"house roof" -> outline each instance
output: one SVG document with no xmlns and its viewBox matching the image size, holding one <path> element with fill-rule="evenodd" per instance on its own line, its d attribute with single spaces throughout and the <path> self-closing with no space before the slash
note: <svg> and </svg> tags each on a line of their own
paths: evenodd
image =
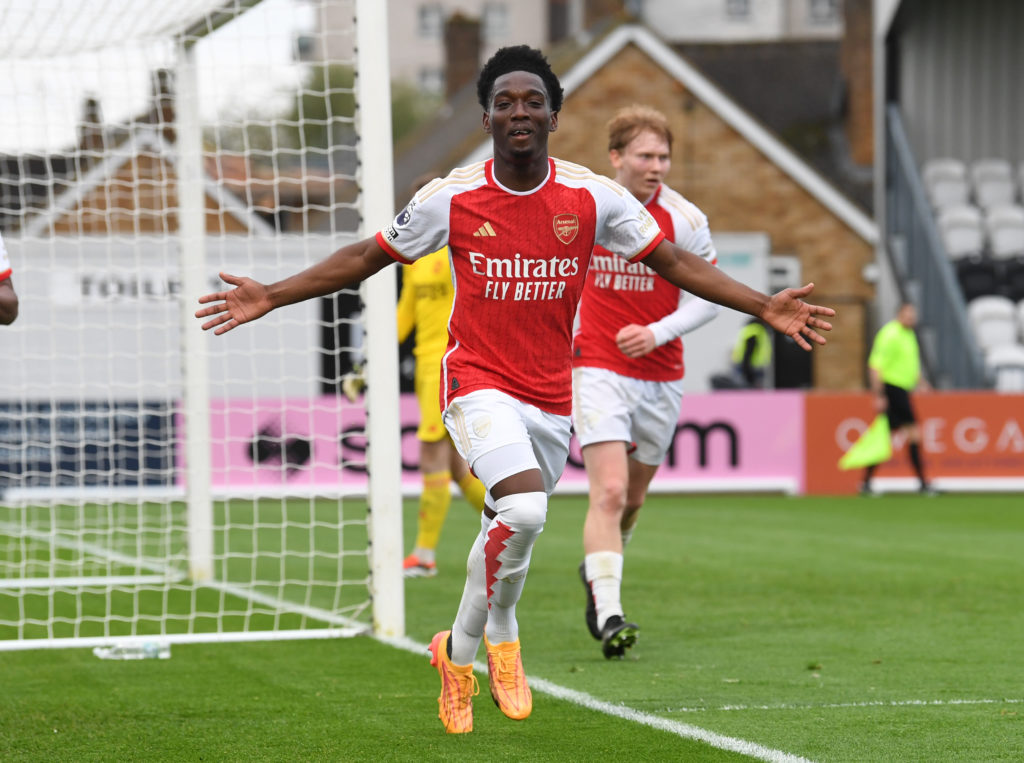
<svg viewBox="0 0 1024 763">
<path fill-rule="evenodd" d="M 560 79 L 567 98 L 625 47 L 632 44 L 645 53 L 725 122 L 867 242 L 873 245 L 879 234 L 875 222 L 828 181 L 699 71 L 643 26 L 631 24 L 621 26 L 599 41 L 568 71 Z M 492 154 L 491 140 L 484 140 L 458 163 L 467 164 L 487 158 Z"/>
<path fill-rule="evenodd" d="M 169 166 L 177 164 L 177 152 L 165 139 L 159 130 L 151 125 L 139 123 L 133 126 L 122 143 L 106 152 L 103 159 L 55 199 L 54 203 L 43 212 L 27 221 L 23 227 L 23 235 L 30 236 L 46 235 L 57 225 L 61 218 L 70 213 L 96 189 L 111 181 L 124 166 L 143 153 L 154 155 Z M 215 201 L 219 208 L 239 221 L 245 227 L 257 233 L 269 235 L 273 233 L 273 228 L 261 218 L 254 214 L 220 183 L 208 173 L 204 172 L 203 182 L 206 196 Z"/>
</svg>

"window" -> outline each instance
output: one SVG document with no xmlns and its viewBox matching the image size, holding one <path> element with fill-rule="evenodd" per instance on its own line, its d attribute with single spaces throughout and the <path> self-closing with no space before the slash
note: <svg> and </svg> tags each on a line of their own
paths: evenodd
<svg viewBox="0 0 1024 763">
<path fill-rule="evenodd" d="M 443 94 L 445 86 L 445 78 L 443 68 L 426 66 L 419 69 L 418 78 L 419 87 L 426 93 L 435 94 Z"/>
<path fill-rule="evenodd" d="M 747 20 L 750 16 L 750 0 L 725 0 L 725 5 L 726 15 L 729 20 Z"/>
<path fill-rule="evenodd" d="M 424 39 L 437 40 L 442 39 L 444 23 L 444 17 L 443 10 L 440 4 L 434 3 L 420 5 L 418 9 L 418 36 Z"/>
<path fill-rule="evenodd" d="M 809 19 L 810 23 L 815 25 L 832 24 L 838 21 L 839 17 L 839 8 L 840 0 L 809 0 Z"/>
<path fill-rule="evenodd" d="M 488 43 L 501 42 L 509 36 L 509 20 L 507 4 L 500 2 L 487 2 L 483 8 L 481 30 L 483 40 Z"/>
</svg>

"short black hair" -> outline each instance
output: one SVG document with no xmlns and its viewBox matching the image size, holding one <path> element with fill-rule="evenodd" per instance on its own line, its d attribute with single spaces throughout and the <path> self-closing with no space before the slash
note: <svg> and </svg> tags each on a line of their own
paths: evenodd
<svg viewBox="0 0 1024 763">
<path fill-rule="evenodd" d="M 479 102 L 485 111 L 489 110 L 494 83 L 498 77 L 511 72 L 524 71 L 537 75 L 541 78 L 546 88 L 551 110 L 556 113 L 561 110 L 564 94 L 558 78 L 554 73 L 542 52 L 526 45 L 518 45 L 501 48 L 495 52 L 483 67 L 477 81 L 477 93 Z"/>
</svg>

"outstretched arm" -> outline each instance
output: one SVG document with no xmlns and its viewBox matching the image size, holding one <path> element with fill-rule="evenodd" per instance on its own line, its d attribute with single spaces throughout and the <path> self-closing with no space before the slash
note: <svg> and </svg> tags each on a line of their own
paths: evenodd
<svg viewBox="0 0 1024 763">
<path fill-rule="evenodd" d="M 201 296 L 198 302 L 211 305 L 195 312 L 197 318 L 213 317 L 201 325 L 204 330 L 215 329 L 214 334 L 222 334 L 244 323 L 255 320 L 276 308 L 333 293 L 341 289 L 361 282 L 395 260 L 381 248 L 373 237 L 339 249 L 325 259 L 294 275 L 270 285 L 265 285 L 249 278 L 220 273 L 221 278 L 236 288 Z"/>
<path fill-rule="evenodd" d="M 18 314 L 19 301 L 10 277 L 0 281 L 0 325 L 8 325 L 14 322 Z"/>
<path fill-rule="evenodd" d="M 786 289 L 771 296 L 763 294 L 732 278 L 700 257 L 684 250 L 665 240 L 660 243 L 643 261 L 671 283 L 702 298 L 760 318 L 774 329 L 791 337 L 805 350 L 811 350 L 811 342 L 824 345 L 827 341 L 817 331 L 831 331 L 832 325 L 818 316 L 833 316 L 836 312 L 831 308 L 808 304 L 802 300 L 815 288 L 812 283 L 798 289 Z"/>
</svg>

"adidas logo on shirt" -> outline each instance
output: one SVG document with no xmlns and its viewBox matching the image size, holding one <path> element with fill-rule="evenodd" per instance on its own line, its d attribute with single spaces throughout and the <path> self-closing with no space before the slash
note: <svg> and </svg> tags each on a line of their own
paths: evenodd
<svg viewBox="0 0 1024 763">
<path fill-rule="evenodd" d="M 473 235 L 476 237 L 492 237 L 497 236 L 489 221 L 483 224 Z"/>
</svg>

